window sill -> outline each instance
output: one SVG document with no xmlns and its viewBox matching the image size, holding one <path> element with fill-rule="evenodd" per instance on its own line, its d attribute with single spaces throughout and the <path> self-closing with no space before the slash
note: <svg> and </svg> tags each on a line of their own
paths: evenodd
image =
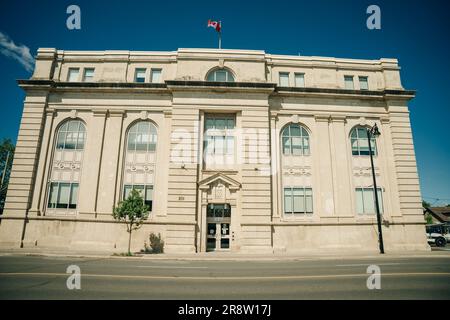
<svg viewBox="0 0 450 320">
<path fill-rule="evenodd" d="M 285 154 L 281 154 L 285 157 L 310 157 L 311 155 L 312 154 L 304 155 L 299 155 Z"/>
<path fill-rule="evenodd" d="M 371 156 L 369 155 L 353 155 L 352 153 L 352 157 L 361 158 L 368 158 Z M 372 156 L 374 157 L 372 158 L 376 159 L 378 156 L 377 154 Z"/>
<path fill-rule="evenodd" d="M 289 216 L 283 215 L 280 220 L 282 222 L 304 221 L 315 221 L 316 219 L 316 217 L 313 212 L 309 214 L 298 214 L 294 216 Z"/>
<path fill-rule="evenodd" d="M 46 209 L 44 213 L 44 216 L 55 217 L 68 217 L 73 218 L 77 216 L 78 216 L 78 211 L 75 209 L 66 210 L 60 209 L 62 210 L 54 209 Z"/>
</svg>

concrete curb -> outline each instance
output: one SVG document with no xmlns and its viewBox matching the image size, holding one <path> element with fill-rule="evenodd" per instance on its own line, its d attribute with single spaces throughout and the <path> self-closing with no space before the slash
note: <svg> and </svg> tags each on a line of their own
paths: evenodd
<svg viewBox="0 0 450 320">
<path fill-rule="evenodd" d="M 92 253 L 76 253 L 72 254 L 49 252 L 25 252 L 17 250 L 9 250 L 7 251 L 0 251 L 0 256 L 37 256 L 42 257 L 65 258 L 106 259 L 142 260 L 159 261 L 169 260 L 190 261 L 299 261 L 328 260 L 368 260 L 373 259 L 396 258 L 402 259 L 409 258 L 450 258 L 450 251 L 435 251 L 423 253 L 424 252 L 398 253 L 388 253 L 384 255 L 375 254 L 371 253 L 351 254 L 328 255 L 324 254 L 320 255 L 309 254 L 297 255 L 280 255 L 262 256 L 258 255 L 252 256 L 246 255 L 244 256 L 224 254 L 225 255 L 207 254 L 177 255 L 164 254 L 158 255 L 145 254 L 136 256 L 119 256 L 103 254 L 103 255 Z"/>
</svg>

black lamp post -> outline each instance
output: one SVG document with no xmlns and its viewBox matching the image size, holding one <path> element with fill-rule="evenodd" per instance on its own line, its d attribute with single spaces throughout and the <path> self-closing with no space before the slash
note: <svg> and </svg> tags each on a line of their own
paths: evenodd
<svg viewBox="0 0 450 320">
<path fill-rule="evenodd" d="M 381 135 L 376 124 L 372 127 L 367 129 L 368 142 L 372 173 L 373 178 L 374 192 L 375 202 L 376 208 L 377 220 L 379 240 L 379 249 L 381 254 L 384 254 L 384 248 L 382 232 L 381 220 L 381 216 L 379 206 L 378 193 L 376 181 L 375 171 L 373 159 L 373 153 L 371 143 L 372 136 L 373 137 L 375 138 Z"/>
</svg>

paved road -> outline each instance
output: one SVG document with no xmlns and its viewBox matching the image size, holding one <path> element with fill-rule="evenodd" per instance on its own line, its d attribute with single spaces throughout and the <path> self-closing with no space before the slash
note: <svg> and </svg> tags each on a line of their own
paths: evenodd
<svg viewBox="0 0 450 320">
<path fill-rule="evenodd" d="M 0 256 L 0 299 L 450 299 L 450 253 L 434 257 L 398 257 L 335 259 L 305 259 L 293 261 L 191 261 L 169 260 L 134 260 L 103 258 L 76 258 L 8 255 Z M 78 265 L 81 270 L 81 290 L 68 290 L 66 284 L 67 277 L 66 270 L 69 265 Z M 368 277 L 367 266 L 377 264 L 381 269 L 381 290 L 368 290 L 366 283 Z"/>
</svg>

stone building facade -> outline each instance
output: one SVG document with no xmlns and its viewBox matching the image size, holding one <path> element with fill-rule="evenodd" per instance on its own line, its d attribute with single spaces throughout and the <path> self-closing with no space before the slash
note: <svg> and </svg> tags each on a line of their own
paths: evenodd
<svg viewBox="0 0 450 320">
<path fill-rule="evenodd" d="M 63 248 L 77 250 L 123 251 L 127 245 L 126 226 L 113 220 L 112 208 L 134 188 L 140 191 L 151 212 L 147 221 L 133 236 L 133 250 L 142 249 L 151 232 L 162 234 L 166 252 L 185 252 L 224 251 L 248 253 L 377 251 L 377 229 L 366 127 L 377 124 L 382 134 L 374 142 L 373 150 L 386 251 L 429 250 L 425 235 L 418 176 L 407 103 L 416 93 L 402 88 L 398 63 L 395 59 L 363 60 L 277 55 L 254 50 L 182 49 L 172 52 L 105 51 L 67 51 L 43 48 L 38 50 L 34 73 L 30 79 L 17 81 L 26 95 L 6 204 L 0 227 L 0 247 Z"/>
</svg>

